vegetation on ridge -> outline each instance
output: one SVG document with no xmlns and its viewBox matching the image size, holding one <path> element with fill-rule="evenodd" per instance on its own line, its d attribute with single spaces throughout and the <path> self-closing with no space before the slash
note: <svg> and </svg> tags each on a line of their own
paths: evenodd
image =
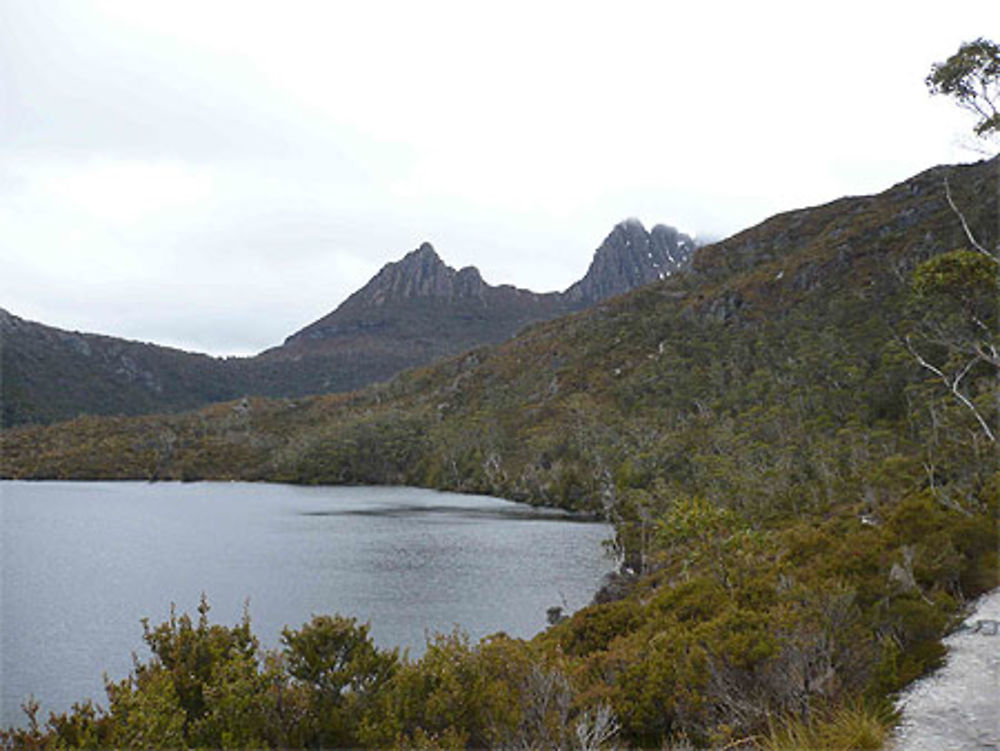
<svg viewBox="0 0 1000 751">
<path fill-rule="evenodd" d="M 958 50 L 944 62 L 934 64 L 925 82 L 932 94 L 944 94 L 953 98 L 959 106 L 974 114 L 978 120 L 973 130 L 978 137 L 983 138 L 1000 135 L 1000 44 L 984 38 L 979 38 L 971 42 L 963 43 Z"/>
<path fill-rule="evenodd" d="M 940 638 L 967 599 L 997 585 L 997 515 L 1000 491 L 996 462 L 996 364 L 969 353 L 996 351 L 997 295 L 952 202 L 984 248 L 998 245 L 997 159 L 975 165 L 932 169 L 882 193 L 784 214 L 697 253 L 693 273 L 640 289 L 584 313 L 534 326 L 504 346 L 480 349 L 355 394 L 294 400 L 245 400 L 182 415 L 119 419 L 86 418 L 50 427 L 4 431 L 0 472 L 10 478 L 246 479 L 314 483 L 409 483 L 599 511 L 614 521 L 622 571 L 595 603 L 527 643 L 496 637 L 472 646 L 458 636 L 439 637 L 417 662 L 373 650 L 361 628 L 336 620 L 302 627 L 324 632 L 322 639 L 287 637 L 283 654 L 261 656 L 244 629 L 165 623 L 151 663 L 110 693 L 107 712 L 83 706 L 43 727 L 6 735 L 7 745 L 364 745 L 378 747 L 583 746 L 609 740 L 643 748 L 678 742 L 707 746 L 743 741 L 778 747 L 790 738 L 828 738 L 837 726 L 863 728 L 882 715 L 888 696 L 941 660 Z M 210 669 L 175 671 L 166 655 L 178 639 L 195 639 Z"/>
<path fill-rule="evenodd" d="M 660 224 L 648 232 L 635 220 L 618 224 L 596 251 L 585 277 L 564 292 L 536 293 L 506 285 L 490 286 L 473 266 L 457 271 L 447 266 L 428 243 L 386 267 L 332 312 L 288 337 L 284 343 L 251 357 L 218 358 L 107 336 L 65 331 L 18 318 L 0 308 L 0 426 L 50 423 L 83 415 L 126 415 L 181 411 L 249 395 L 293 398 L 311 394 L 348 392 L 389 378 L 401 371 L 475 347 L 507 340 L 526 324 L 563 315 L 687 267 L 696 243 L 690 238 Z"/>
</svg>

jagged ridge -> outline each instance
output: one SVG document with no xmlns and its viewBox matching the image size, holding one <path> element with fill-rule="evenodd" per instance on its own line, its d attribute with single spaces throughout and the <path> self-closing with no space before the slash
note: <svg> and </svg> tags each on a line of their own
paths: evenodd
<svg viewBox="0 0 1000 751">
<path fill-rule="evenodd" d="M 566 298 L 574 303 L 591 304 L 658 280 L 662 280 L 686 269 L 690 266 L 696 244 L 693 239 L 673 228 L 658 223 L 648 233 L 639 220 L 632 218 L 619 223 L 612 231 L 597 250 L 585 277 L 565 291 Z"/>
<path fill-rule="evenodd" d="M 690 264 L 693 241 L 660 224 L 649 234 L 635 219 L 618 224 L 596 251 L 587 276 L 564 293 L 536 293 L 508 285 L 490 286 L 473 266 L 456 270 L 445 264 L 428 242 L 386 267 L 332 312 L 288 337 L 283 344 L 251 358 L 221 359 L 92 334 L 63 331 L 3 314 L 3 425 L 49 422 L 82 414 L 132 414 L 178 410 L 249 394 L 290 397 L 351 390 L 388 378 L 400 371 L 475 347 L 506 340 L 529 323 L 551 319 L 676 272 Z"/>
</svg>

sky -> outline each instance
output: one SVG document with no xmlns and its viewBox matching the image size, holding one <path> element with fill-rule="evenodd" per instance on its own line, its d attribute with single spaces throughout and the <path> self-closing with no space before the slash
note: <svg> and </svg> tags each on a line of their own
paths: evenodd
<svg viewBox="0 0 1000 751">
<path fill-rule="evenodd" d="M 101 333 L 219 355 L 244 355 L 263 350 L 333 309 L 387 264 L 428 240 L 450 266 L 477 265 L 487 282 L 545 291 L 564 289 L 584 275 L 593 252 L 616 223 L 627 217 L 672 225 L 703 238 L 723 238 L 779 212 L 881 190 L 936 164 L 974 161 L 982 156 L 970 147 L 971 117 L 946 99 L 930 97 L 923 82 L 931 66 L 976 37 L 1000 38 L 1000 15 L 993 0 L 981 2 L 652 2 L 336 2 L 0 0 L 0 306 L 16 315 L 66 329 Z"/>
</svg>

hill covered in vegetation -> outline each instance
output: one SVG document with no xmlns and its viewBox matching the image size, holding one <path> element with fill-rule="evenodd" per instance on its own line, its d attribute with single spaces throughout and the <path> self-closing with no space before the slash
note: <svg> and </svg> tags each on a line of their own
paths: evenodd
<svg viewBox="0 0 1000 751">
<path fill-rule="evenodd" d="M 595 252 L 586 276 L 564 292 L 538 293 L 508 285 L 492 286 L 472 266 L 457 271 L 446 264 L 428 243 L 385 266 L 372 279 L 329 314 L 289 336 L 283 344 L 251 357 L 217 358 L 146 343 L 95 334 L 66 331 L 22 319 L 0 308 L 0 398 L 3 426 L 56 422 L 84 414 L 127 415 L 178 411 L 250 395 L 286 397 L 350 391 L 389 378 L 401 371 L 482 345 L 505 341 L 528 323 L 553 318 L 689 268 L 696 241 L 662 224 L 648 231 L 635 219 L 618 224 Z"/>
<path fill-rule="evenodd" d="M 886 451 L 907 437 L 916 446 L 969 431 L 942 428 L 944 418 L 974 424 L 973 416 L 907 348 L 907 340 L 943 363 L 949 346 L 926 320 L 938 302 L 919 300 L 912 282 L 919 265 L 969 244 L 957 215 L 949 208 L 943 188 L 946 176 L 966 218 L 989 247 L 996 233 L 996 160 L 971 166 L 932 169 L 877 196 L 841 199 L 823 206 L 789 212 L 698 252 L 691 273 L 660 281 L 582 313 L 535 325 L 501 346 L 476 349 L 356 393 L 304 399 L 248 399 L 187 414 L 71 421 L 50 429 L 26 428 L 4 432 L 4 476 L 159 479 L 239 478 L 322 483 L 393 482 L 493 493 L 505 497 L 568 507 L 611 508 L 621 488 L 660 482 L 722 494 L 744 483 L 766 493 L 771 506 L 778 484 L 824 494 L 839 465 L 818 449 L 844 429 L 888 430 Z M 987 408 L 994 384 L 992 370 L 982 362 L 962 385 Z M 744 479 L 772 465 L 786 467 L 765 485 Z M 989 449 L 970 431 L 974 451 Z M 757 453 L 757 461 L 737 463 L 737 457 Z"/>
<path fill-rule="evenodd" d="M 403 483 L 475 492 L 602 513 L 614 522 L 622 573 L 597 596 L 599 601 L 526 644 L 496 638 L 476 645 L 444 637 L 420 661 L 396 660 L 370 681 L 360 661 L 337 670 L 358 671 L 358 682 L 334 691 L 296 660 L 297 640 L 288 636 L 284 673 L 275 679 L 257 655 L 250 660 L 256 718 L 273 709 L 274 693 L 296 686 L 302 703 L 332 701 L 302 742 L 353 745 L 511 745 L 524 738 L 546 746 L 571 743 L 554 728 L 613 729 L 627 745 L 756 743 L 774 748 L 833 744 L 829 733 L 864 732 L 870 740 L 841 747 L 876 747 L 885 698 L 941 659 L 940 637 L 967 599 L 997 585 L 997 464 L 996 261 L 979 249 L 998 246 L 997 159 L 972 165 L 934 168 L 874 196 L 848 198 L 783 214 L 695 254 L 692 272 L 667 278 L 579 313 L 532 326 L 507 343 L 474 350 L 356 393 L 289 400 L 249 399 L 182 415 L 82 420 L 3 432 L 1 474 L 21 478 L 247 479 L 307 483 Z M 282 745 L 281 724 L 245 725 L 219 708 L 226 694 L 210 687 L 225 668 L 206 669 L 200 701 L 187 703 L 176 688 L 181 743 L 218 744 L 234 727 L 252 728 L 254 743 Z M 163 656 L 122 691 L 111 718 L 88 719 L 114 729 L 136 717 L 129 703 L 180 679 Z M 57 720 L 54 734 L 83 719 Z M 322 725 L 350 715 L 356 724 Z"/>
<path fill-rule="evenodd" d="M 134 414 L 192 409 L 210 402 L 236 398 L 244 393 L 235 370 L 226 368 L 224 360 L 147 343 L 94 334 L 67 331 L 26 320 L 0 308 L 0 399 L 3 426 L 36 423 L 50 423 L 87 413 L 98 414 Z"/>
</svg>

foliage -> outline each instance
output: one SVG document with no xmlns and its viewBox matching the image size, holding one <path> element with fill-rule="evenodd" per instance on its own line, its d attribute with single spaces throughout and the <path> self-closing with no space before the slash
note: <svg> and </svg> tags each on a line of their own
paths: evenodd
<svg viewBox="0 0 1000 751">
<path fill-rule="evenodd" d="M 399 662 L 397 651 L 380 651 L 370 641 L 368 625 L 357 625 L 355 620 L 338 616 L 316 616 L 298 631 L 285 629 L 281 638 L 286 648 L 285 669 L 297 686 L 304 688 L 307 698 L 308 715 L 301 722 L 311 728 L 313 734 L 323 738 L 325 743 L 340 746 L 354 745 L 360 717 L 397 670 Z"/>
<path fill-rule="evenodd" d="M 984 434 L 990 442 L 995 442 L 995 431 L 976 400 L 976 391 L 970 392 L 968 384 L 978 374 L 987 374 L 1000 368 L 1000 342 L 998 338 L 998 290 L 997 259 L 985 253 L 961 249 L 937 256 L 919 265 L 913 274 L 913 333 L 906 336 L 906 346 L 924 368 L 935 375 L 958 400 L 975 416 Z"/>
<path fill-rule="evenodd" d="M 913 291 L 919 296 L 925 299 L 944 296 L 959 303 L 965 309 L 973 307 L 980 298 L 995 293 L 997 284 L 995 263 L 981 254 L 966 250 L 956 250 L 933 258 L 920 265 L 914 273 Z"/>
<path fill-rule="evenodd" d="M 825 749 L 829 751 L 875 751 L 884 747 L 890 736 L 893 716 L 891 712 L 878 708 L 871 708 L 859 703 L 844 706 L 825 716 L 789 722 L 780 727 L 771 727 L 761 747 L 761 751 L 800 751 L 804 749 Z"/>
<path fill-rule="evenodd" d="M 932 94 L 943 94 L 954 98 L 959 105 L 975 114 L 978 120 L 974 128 L 976 135 L 983 137 L 1000 133 L 1000 45 L 983 37 L 970 42 L 963 43 L 958 50 L 943 63 L 935 63 L 926 79 L 927 86 Z"/>
<path fill-rule="evenodd" d="M 6 736 L 8 745 L 30 746 L 57 737 L 69 745 L 113 745 L 123 738 L 182 737 L 180 745 L 569 747 L 615 726 L 614 742 L 638 746 L 792 743 L 876 733 L 866 711 L 941 661 L 941 638 L 968 599 L 997 584 L 997 519 L 1000 484 L 995 451 L 975 415 L 907 351 L 908 345 L 948 377 L 962 372 L 957 390 L 995 431 L 996 370 L 969 350 L 996 328 L 995 289 L 982 262 L 965 251 L 967 231 L 940 195 L 943 176 L 985 246 L 997 245 L 995 162 L 929 171 L 872 198 L 848 199 L 780 216 L 695 254 L 694 270 L 567 318 L 536 325 L 512 341 L 423 368 L 356 394 L 300 400 L 249 400 L 184 415 L 75 420 L 50 428 L 21 428 L 1 433 L 0 473 L 18 477 L 212 478 L 312 482 L 392 482 L 472 491 L 602 513 L 616 524 L 612 547 L 624 568 L 598 601 L 527 643 L 498 636 L 474 645 L 457 634 L 436 637 L 417 661 L 372 646 L 366 627 L 338 617 L 321 618 L 286 636 L 282 652 L 262 656 L 243 624 L 229 630 L 179 618 L 150 632 L 155 659 L 118 688 L 106 714 L 84 705 L 45 727 Z"/>
</svg>

